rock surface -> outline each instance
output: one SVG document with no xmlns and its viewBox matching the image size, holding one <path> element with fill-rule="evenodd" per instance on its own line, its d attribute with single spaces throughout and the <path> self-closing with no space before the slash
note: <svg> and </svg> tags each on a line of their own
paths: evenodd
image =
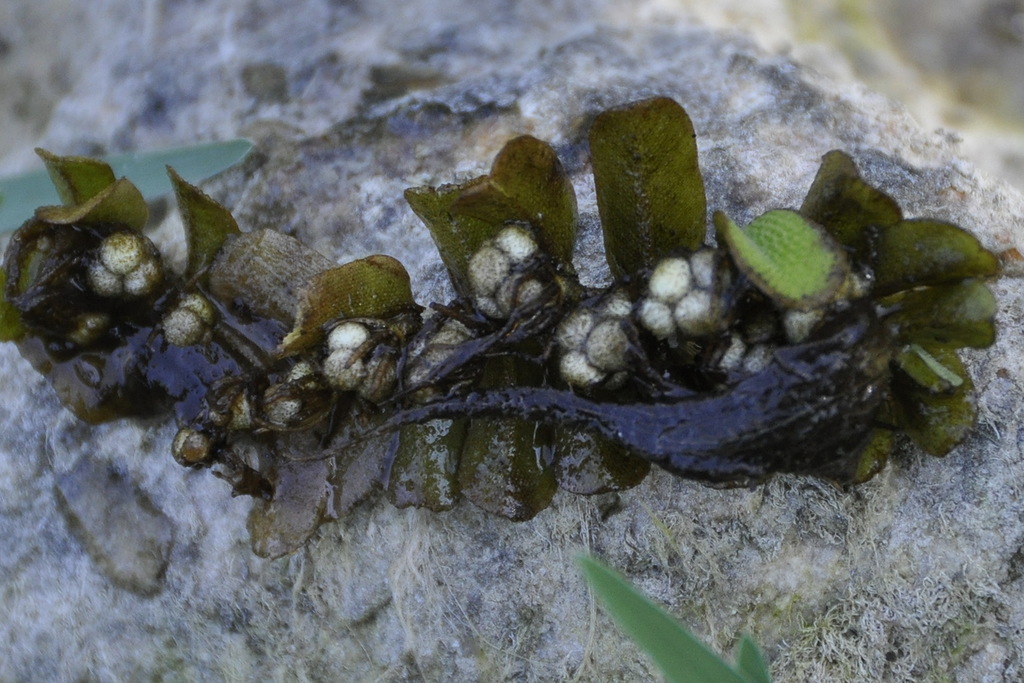
<svg viewBox="0 0 1024 683">
<path fill-rule="evenodd" d="M 120 422 L 89 429 L 69 415 L 11 345 L 0 346 L 0 375 L 7 391 L 0 413 L 0 573 L 3 578 L 2 679 L 121 680 L 132 678 L 374 680 L 646 680 L 657 674 L 596 607 L 571 560 L 579 552 L 595 552 L 721 650 L 730 650 L 742 631 L 762 643 L 777 680 L 1019 680 L 1024 673 L 1020 629 L 1024 619 L 1024 434 L 1021 430 L 1021 268 L 1011 266 L 995 288 L 1000 304 L 998 343 L 967 359 L 979 391 L 980 423 L 969 441 L 941 461 L 905 447 L 881 475 L 848 493 L 809 479 L 781 477 L 753 490 L 714 490 L 658 472 L 622 496 L 590 499 L 558 494 L 553 507 L 525 524 L 487 516 L 466 503 L 445 514 L 396 509 L 377 499 L 319 533 L 292 557 L 268 563 L 252 555 L 244 522 L 248 506 L 211 475 L 180 469 L 167 454 L 175 426 L 166 421 Z M 653 2 L 626 13 L 610 3 L 419 2 L 381 9 L 341 2 L 224 2 L 154 3 L 87 21 L 117 27 L 119 49 L 83 39 L 82 52 L 94 56 L 58 101 L 39 144 L 64 153 L 156 146 L 246 134 L 258 141 L 256 155 L 209 186 L 249 229 L 272 227 L 294 234 L 336 261 L 387 252 L 407 264 L 421 302 L 444 300 L 450 292 L 428 236 L 401 198 L 404 187 L 460 180 L 484 172 L 506 139 L 526 132 L 553 143 L 577 187 L 583 234 L 575 259 L 588 280 L 606 281 L 585 143 L 588 121 L 602 108 L 657 94 L 677 98 L 694 119 L 710 205 L 743 222 L 772 207 L 798 206 L 826 150 L 851 152 L 867 178 L 890 192 L 911 216 L 928 215 L 964 224 L 992 250 L 1024 249 L 1024 201 L 1012 190 L 979 176 L 944 136 L 923 134 L 899 106 L 855 84 L 832 82 L 733 35 L 652 15 Z M 82 535 L 63 513 L 60 493 L 84 459 L 118 474 L 114 486 L 162 521 L 144 536 L 167 556 L 165 569 L 123 551 L 137 535 Z M 170 250 L 179 233 L 172 217 L 156 233 Z M 146 591 L 122 577 L 149 576 Z"/>
</svg>

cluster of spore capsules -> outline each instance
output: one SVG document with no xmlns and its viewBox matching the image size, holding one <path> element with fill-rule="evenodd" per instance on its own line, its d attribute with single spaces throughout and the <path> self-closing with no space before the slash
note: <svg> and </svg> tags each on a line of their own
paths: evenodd
<svg viewBox="0 0 1024 683">
<path fill-rule="evenodd" d="M 772 210 L 741 228 L 721 212 L 714 212 L 715 245 L 706 241 L 707 209 L 691 122 L 678 103 L 659 97 L 598 114 L 588 140 L 612 286 L 582 286 L 571 261 L 577 226 L 576 196 L 552 148 L 529 136 L 513 139 L 501 150 L 489 174 L 460 184 L 409 189 L 405 198 L 429 229 L 458 294 L 454 301 L 422 307 L 414 300 L 408 274 L 397 260 L 380 254 L 338 266 L 290 237 L 271 231 L 241 232 L 228 211 L 171 172 L 190 250 L 184 272 L 175 272 L 143 233 L 147 207 L 136 189 L 98 160 L 43 155 L 65 205 L 41 208 L 12 238 L 5 259 L 0 331 L 53 384 L 64 405 L 90 422 L 172 410 L 179 426 L 171 451 L 182 466 L 211 469 L 240 493 L 259 498 L 249 520 L 257 553 L 276 556 L 294 550 L 324 521 L 338 517 L 380 487 L 395 505 L 448 509 L 464 498 L 491 512 L 522 521 L 545 508 L 558 488 L 585 495 L 620 490 L 640 483 L 652 463 L 682 476 L 722 485 L 749 485 L 781 472 L 819 476 L 845 485 L 867 480 L 883 466 L 899 431 L 932 454 L 944 454 L 965 438 L 974 421 L 973 387 L 956 349 L 988 346 L 994 339 L 995 300 L 982 280 L 998 273 L 997 259 L 964 230 L 936 219 L 906 219 L 892 199 L 863 180 L 848 155 L 830 151 L 799 210 Z"/>
</svg>

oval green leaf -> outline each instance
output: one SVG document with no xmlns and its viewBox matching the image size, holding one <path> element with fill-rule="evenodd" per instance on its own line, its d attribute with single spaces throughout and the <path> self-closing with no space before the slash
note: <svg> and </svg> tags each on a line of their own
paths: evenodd
<svg viewBox="0 0 1024 683">
<path fill-rule="evenodd" d="M 463 496 L 485 511 L 517 521 L 529 520 L 549 505 L 558 487 L 552 469 L 538 454 L 538 449 L 546 445 L 537 441 L 546 433 L 534 421 L 511 418 L 476 418 L 469 422 L 459 464 L 458 481 Z M 490 359 L 484 366 L 482 384 L 483 389 L 525 385 L 536 379 L 536 369 L 517 358 L 503 356 Z"/>
<path fill-rule="evenodd" d="M 456 290 L 462 296 L 470 296 L 472 291 L 469 283 L 468 266 L 471 257 L 485 241 L 495 234 L 496 226 L 491 221 L 453 213 L 452 206 L 460 195 L 476 186 L 487 182 L 487 177 L 483 176 L 461 184 L 411 188 L 405 190 L 404 197 L 414 212 L 427 227 Z"/>
<path fill-rule="evenodd" d="M 690 118 L 679 104 L 668 98 L 655 98 L 608 110 L 597 116 L 590 130 L 589 141 L 598 206 L 604 237 L 606 256 L 613 275 L 620 277 L 651 266 L 659 257 L 679 248 L 694 250 L 703 243 L 706 233 L 706 200 L 703 180 L 699 169 L 694 129 Z"/>
<path fill-rule="evenodd" d="M 63 205 L 73 206 L 85 203 L 115 182 L 116 177 L 109 164 L 99 159 L 76 156 L 58 156 L 38 147 L 35 152 L 43 161 L 49 176 Z"/>
<path fill-rule="evenodd" d="M 120 178 L 83 203 L 74 205 L 41 207 L 35 211 L 36 218 L 44 222 L 58 225 L 119 223 L 141 231 L 148 220 L 148 207 L 142 195 L 130 181 Z"/>
<path fill-rule="evenodd" d="M 61 170 L 61 174 L 71 174 L 67 180 L 52 180 L 45 169 L 0 178 L 0 192 L 4 200 L 0 206 L 0 233 L 15 229 L 33 214 L 36 207 L 53 204 L 58 201 L 70 203 L 55 191 L 52 182 L 68 183 L 77 194 L 68 196 L 72 203 L 81 203 L 75 198 L 95 194 L 90 188 L 96 189 L 109 184 L 117 177 L 128 177 L 148 201 L 167 192 L 171 189 L 164 171 L 166 165 L 173 165 L 184 179 L 194 183 L 213 175 L 239 162 L 252 149 L 252 143 L 243 139 L 203 144 L 187 147 L 112 156 L 100 161 L 79 157 L 60 157 L 49 155 L 56 159 L 74 160 L 107 166 L 112 170 L 112 176 L 105 175 L 98 166 L 91 172 L 86 165 Z"/>
<path fill-rule="evenodd" d="M 300 292 L 294 329 L 283 339 L 279 351 L 279 355 L 289 355 L 314 346 L 324 340 L 324 323 L 341 318 L 388 318 L 415 306 L 409 275 L 400 262 L 390 256 L 374 255 L 320 272 L 312 277 Z"/>
<path fill-rule="evenodd" d="M 19 339 L 25 334 L 25 329 L 22 323 L 20 315 L 17 309 L 7 301 L 6 294 L 6 271 L 0 268 L 0 342 L 7 341 L 14 341 Z"/>
<path fill-rule="evenodd" d="M 172 168 L 168 166 L 166 170 L 171 182 L 184 225 L 188 250 L 186 277 L 190 278 L 211 264 L 228 236 L 240 233 L 237 223 L 229 211 L 224 207 L 197 188 L 186 181 Z"/>
<path fill-rule="evenodd" d="M 470 217 L 492 224 L 496 229 L 509 220 L 529 222 L 534 228 L 541 247 L 564 267 L 571 270 L 577 223 L 577 206 L 573 187 L 554 151 L 548 144 L 530 136 L 520 136 L 508 142 L 496 157 L 489 175 L 459 192 L 450 209 L 453 215 Z"/>
<path fill-rule="evenodd" d="M 649 472 L 650 463 L 630 453 L 623 447 L 588 430 L 560 426 L 555 432 L 553 468 L 560 488 L 579 495 L 591 495 L 630 488 L 639 484 Z"/>
<path fill-rule="evenodd" d="M 726 244 L 735 264 L 760 290 L 779 305 L 790 309 L 807 310 L 816 308 L 833 300 L 850 272 L 844 251 L 823 229 L 794 211 L 776 210 L 764 214 L 742 229 L 721 212 L 715 212 L 714 221 L 719 234 Z"/>
<path fill-rule="evenodd" d="M 874 290 L 879 296 L 919 286 L 950 283 L 970 277 L 986 277 L 996 275 L 999 270 L 999 262 L 995 255 L 983 248 L 975 237 L 953 224 L 931 219 L 915 219 L 902 221 L 879 229 L 875 250 L 874 270 L 876 279 Z"/>
<path fill-rule="evenodd" d="M 800 209 L 801 214 L 822 226 L 841 244 L 852 249 L 858 261 L 866 263 L 870 256 L 868 238 L 870 228 L 895 224 L 902 219 L 902 213 L 898 205 L 892 198 L 864 181 L 851 158 L 841 151 L 833 150 L 823 156 L 822 164 Z"/>
<path fill-rule="evenodd" d="M 954 373 L 963 379 L 962 383 L 950 392 L 936 393 L 922 386 L 912 378 L 895 375 L 892 387 L 893 397 L 893 416 L 896 422 L 920 448 L 931 455 L 944 456 L 967 437 L 974 425 L 977 409 L 973 383 L 962 364 L 955 354 L 943 358 L 943 364 Z"/>
<path fill-rule="evenodd" d="M 316 275 L 337 265 L 318 252 L 307 247 L 294 237 L 267 228 L 229 237 L 217 254 L 215 261 L 208 271 L 208 292 L 219 301 L 227 303 L 239 298 L 253 313 L 280 321 L 289 326 L 293 325 L 303 288 Z"/>
<path fill-rule="evenodd" d="M 884 468 L 892 452 L 895 442 L 893 430 L 879 428 L 874 430 L 858 461 L 857 466 L 850 483 L 855 484 L 863 483 L 871 479 Z"/>
<path fill-rule="evenodd" d="M 937 347 L 952 348 L 968 347 L 983 348 L 990 346 L 995 341 L 995 318 L 997 303 L 991 291 L 981 282 L 970 280 L 954 285 L 943 285 L 914 290 L 888 298 L 883 302 L 898 307 L 888 318 L 897 327 L 899 339 L 908 344 L 916 343 L 931 350 Z"/>
<path fill-rule="evenodd" d="M 397 507 L 423 507 L 435 511 L 451 509 L 460 499 L 456 478 L 460 455 L 463 446 L 467 420 L 434 420 L 426 423 L 406 425 L 399 429 L 399 445 L 389 473 L 387 489 L 389 500 Z"/>
</svg>

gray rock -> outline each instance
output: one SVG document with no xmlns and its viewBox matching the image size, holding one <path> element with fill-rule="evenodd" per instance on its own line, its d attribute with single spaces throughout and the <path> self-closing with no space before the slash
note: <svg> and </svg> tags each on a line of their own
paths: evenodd
<svg viewBox="0 0 1024 683">
<path fill-rule="evenodd" d="M 167 454 L 175 426 L 164 421 L 120 422 L 91 429 L 74 421 L 10 345 L 0 346 L 0 375 L 8 392 L 0 409 L 0 558 L 4 588 L 0 679 L 241 678 L 431 680 L 633 680 L 654 678 L 653 668 L 596 608 L 573 563 L 574 554 L 591 551 L 622 571 L 718 649 L 730 652 L 741 631 L 762 643 L 778 680 L 915 680 L 947 677 L 1020 679 L 1024 518 L 1021 419 L 1020 268 L 994 286 L 1000 303 L 998 343 L 967 359 L 979 390 L 980 424 L 968 442 L 942 461 L 904 446 L 884 473 L 848 493 L 814 480 L 783 477 L 751 490 L 714 490 L 658 472 L 616 501 L 557 495 L 553 507 L 526 524 L 490 517 L 466 503 L 445 514 L 400 509 L 372 500 L 340 523 L 323 526 L 305 548 L 273 563 L 252 555 L 244 522 L 249 504 L 206 473 L 181 470 Z M 584 140 L 588 121 L 602 108 L 657 94 L 679 99 L 694 119 L 710 204 L 742 223 L 769 208 L 798 205 L 827 149 L 851 152 L 868 179 L 890 192 L 911 216 L 929 215 L 961 223 L 992 249 L 1022 248 L 1024 202 L 1014 191 L 978 176 L 944 138 L 923 134 L 898 106 L 854 84 L 836 84 L 729 35 L 669 22 L 611 30 L 586 18 L 585 4 L 566 3 L 556 20 L 538 22 L 546 3 L 440 3 L 459 18 L 446 23 L 432 3 L 403 4 L 401 23 L 359 3 L 249 3 L 161 4 L 151 52 L 135 52 L 143 37 L 127 37 L 122 51 L 104 51 L 56 108 L 42 144 L 62 152 L 174 143 L 247 132 L 259 143 L 253 159 L 209 185 L 249 229 L 273 227 L 297 236 L 338 262 L 382 251 L 406 263 L 422 302 L 444 300 L 450 292 L 428 236 L 401 198 L 404 187 L 455 181 L 484 172 L 505 140 L 524 131 L 553 143 L 577 186 L 583 231 L 576 264 L 590 282 L 607 282 Z M 108 580 L 63 521 L 54 489 L 85 458 L 116 469 L 161 512 L 174 535 L 160 592 L 147 598 Z M 171 220 L 157 234 L 169 249 L 177 236 Z"/>
<path fill-rule="evenodd" d="M 87 454 L 82 456 L 72 470 L 55 478 L 55 494 L 71 532 L 85 548 L 100 571 L 116 585 L 144 596 L 152 596 L 160 591 L 173 543 L 173 524 L 132 482 L 119 473 L 104 466 Z"/>
</svg>

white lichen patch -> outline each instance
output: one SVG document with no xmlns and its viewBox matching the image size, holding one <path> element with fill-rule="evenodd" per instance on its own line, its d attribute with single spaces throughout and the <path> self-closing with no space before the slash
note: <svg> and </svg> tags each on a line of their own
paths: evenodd
<svg viewBox="0 0 1024 683">
<path fill-rule="evenodd" d="M 88 268 L 88 279 L 90 287 L 94 293 L 106 297 L 139 298 L 151 294 L 162 281 L 163 275 L 160 257 L 152 243 L 143 235 L 133 232 L 116 232 L 106 237 L 101 243 L 95 259 Z"/>
<path fill-rule="evenodd" d="M 744 372 L 751 374 L 758 372 L 767 367 L 771 360 L 774 351 L 773 347 L 767 344 L 755 344 L 748 349 L 742 360 L 742 368 Z"/>
<path fill-rule="evenodd" d="M 705 290 L 697 290 L 691 292 L 677 302 L 673 310 L 673 318 L 680 332 L 685 336 L 702 336 L 715 330 L 715 323 L 713 316 L 715 309 L 712 299 L 711 293 Z"/>
<path fill-rule="evenodd" d="M 345 321 L 333 328 L 328 335 L 327 344 L 328 352 L 322 367 L 322 373 L 331 387 L 339 391 L 357 392 L 364 399 L 376 402 L 390 395 L 397 381 L 397 361 L 395 355 L 374 342 L 371 330 L 363 322 Z M 295 374 L 303 364 L 299 362 L 290 374 Z M 314 373 L 311 367 L 308 374 Z"/>
<path fill-rule="evenodd" d="M 525 262 L 537 252 L 538 245 L 526 229 L 516 226 L 509 226 L 498 233 L 494 240 L 494 244 L 509 257 L 512 262 L 517 263 Z"/>
<path fill-rule="evenodd" d="M 252 403 L 249 398 L 245 393 L 241 393 L 232 403 L 229 409 L 227 427 L 229 429 L 238 431 L 251 429 L 254 423 Z"/>
<path fill-rule="evenodd" d="M 585 387 L 596 385 L 605 379 L 606 375 L 589 362 L 585 353 L 578 351 L 571 351 L 562 355 L 559 366 L 563 380 L 572 386 Z"/>
<path fill-rule="evenodd" d="M 302 412 L 303 405 L 301 400 L 297 398 L 286 398 L 271 401 L 264 406 L 264 415 L 266 422 L 272 426 L 285 428 L 296 423 Z"/>
<path fill-rule="evenodd" d="M 557 328 L 556 337 L 559 344 L 562 348 L 570 349 L 583 346 L 595 323 L 596 313 L 584 308 L 578 308 L 565 317 Z"/>
<path fill-rule="evenodd" d="M 664 302 L 653 299 L 645 299 L 640 303 L 638 315 L 641 325 L 659 339 L 669 338 L 675 331 L 675 322 L 672 308 Z"/>
<path fill-rule="evenodd" d="M 659 262 L 651 275 L 648 286 L 649 296 L 654 299 L 664 301 L 671 301 L 680 299 L 690 290 L 691 282 L 691 270 L 688 261 L 682 258 L 666 258 Z"/>
<path fill-rule="evenodd" d="M 736 334 L 730 335 L 730 343 L 723 354 L 719 364 L 722 369 L 729 370 L 734 370 L 740 367 L 744 360 L 747 349 L 746 345 L 742 338 Z"/>
<path fill-rule="evenodd" d="M 604 371 L 613 372 L 625 369 L 629 340 L 623 328 L 622 320 L 618 318 L 607 318 L 593 328 L 586 341 L 586 356 L 588 361 L 597 368 Z"/>
</svg>

